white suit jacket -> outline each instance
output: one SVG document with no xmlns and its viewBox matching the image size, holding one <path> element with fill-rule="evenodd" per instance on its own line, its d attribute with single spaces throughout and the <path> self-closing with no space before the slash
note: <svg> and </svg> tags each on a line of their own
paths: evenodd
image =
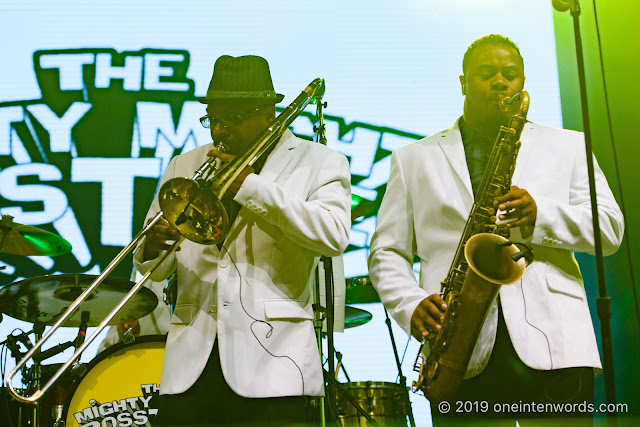
<svg viewBox="0 0 640 427">
<path fill-rule="evenodd" d="M 204 369 L 217 335 L 222 369 L 227 383 L 237 394 L 247 397 L 269 397 L 323 394 L 323 377 L 313 324 L 313 314 L 310 294 L 313 271 L 320 255 L 337 256 L 348 246 L 350 222 L 350 174 L 347 158 L 322 145 L 302 140 L 286 130 L 259 175 L 249 175 L 234 198 L 242 207 L 224 242 L 224 248 L 219 252 L 216 245 L 206 246 L 184 240 L 180 250 L 166 260 L 152 276 L 153 281 L 166 278 L 177 268 L 178 296 L 168 336 L 160 387 L 161 394 L 183 393 L 194 383 Z M 173 158 L 163 178 L 163 182 L 174 177 L 189 177 L 205 160 L 211 144 Z M 143 272 L 147 271 L 154 260 L 141 263 L 142 245 L 135 252 L 137 267 Z M 148 213 L 148 219 L 160 210 L 156 196 Z"/>
<path fill-rule="evenodd" d="M 537 204 L 537 218 L 533 234 L 527 241 L 533 249 L 534 259 L 519 282 L 501 287 L 500 296 L 506 324 L 514 347 L 521 360 L 531 368 L 546 370 L 580 366 L 601 367 L 600 360 L 582 279 L 573 251 L 594 253 L 594 244 L 583 133 L 526 123 L 521 136 L 522 145 L 516 163 L 512 184 L 527 190 Z M 394 151 L 392 155 L 391 174 L 379 214 L 376 232 L 372 240 L 369 261 L 370 277 L 384 304 L 403 328 L 410 334 L 410 319 L 419 302 L 429 295 L 440 292 L 440 283 L 447 275 L 473 202 L 473 195 L 460 132 L 456 121 L 454 127 Z M 604 255 L 616 252 L 623 236 L 623 218 L 604 176 L 596 162 L 597 197 Z M 473 352 L 466 378 L 476 375 L 484 369 L 494 344 L 497 325 L 497 304 L 494 300 Z M 412 269 L 414 253 L 422 260 L 419 287 Z M 523 241 L 519 229 L 513 229 L 512 240 Z"/>
</svg>

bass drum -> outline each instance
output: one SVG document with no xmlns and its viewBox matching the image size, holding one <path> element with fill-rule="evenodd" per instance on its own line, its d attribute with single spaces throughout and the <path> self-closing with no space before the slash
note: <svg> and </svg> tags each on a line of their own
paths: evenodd
<svg viewBox="0 0 640 427">
<path fill-rule="evenodd" d="M 128 344 L 120 343 L 110 347 L 96 356 L 88 366 L 86 373 L 73 385 L 64 416 L 66 427 L 104 427 L 150 425 L 149 421 L 158 413 L 150 399 L 158 394 L 166 340 L 164 335 L 139 336 L 134 342 Z"/>
<path fill-rule="evenodd" d="M 402 385 L 395 383 L 366 381 L 368 382 L 354 382 L 343 384 L 341 388 L 350 394 L 362 409 L 376 421 L 381 427 L 398 426 L 406 427 L 408 410 L 406 407 L 407 391 Z M 338 417 L 343 427 L 365 427 L 369 425 L 365 417 L 361 415 L 353 405 L 342 392 L 338 391 L 337 400 L 337 409 Z"/>
</svg>

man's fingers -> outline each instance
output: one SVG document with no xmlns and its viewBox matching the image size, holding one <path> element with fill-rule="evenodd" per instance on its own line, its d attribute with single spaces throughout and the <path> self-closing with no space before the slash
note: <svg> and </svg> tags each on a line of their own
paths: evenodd
<svg viewBox="0 0 640 427">
<path fill-rule="evenodd" d="M 230 161 L 234 158 L 236 157 L 236 156 L 218 151 L 219 150 L 211 149 L 207 154 L 208 156 L 213 157 L 219 158 L 222 162 L 226 163 Z"/>
<path fill-rule="evenodd" d="M 443 312 L 441 308 L 435 304 L 432 303 L 426 307 L 429 319 L 433 321 L 434 322 L 438 323 L 440 322 L 443 315 Z"/>
<path fill-rule="evenodd" d="M 522 198 L 514 199 L 508 201 L 504 203 L 499 203 L 498 209 L 508 212 L 521 209 L 526 208 L 531 205 L 531 201 L 529 197 Z"/>
</svg>

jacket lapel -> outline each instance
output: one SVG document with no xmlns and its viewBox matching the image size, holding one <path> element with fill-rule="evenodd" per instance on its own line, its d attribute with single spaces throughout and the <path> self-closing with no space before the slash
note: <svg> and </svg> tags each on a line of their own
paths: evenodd
<svg viewBox="0 0 640 427">
<path fill-rule="evenodd" d="M 449 164 L 466 190 L 461 196 L 465 199 L 465 204 L 471 205 L 473 202 L 473 193 L 468 168 L 466 162 L 465 154 L 461 136 L 457 120 L 452 128 L 442 133 L 438 143 L 444 154 Z"/>
<path fill-rule="evenodd" d="M 262 170 L 259 175 L 268 180 L 277 181 L 284 173 L 288 171 L 294 166 L 291 161 L 293 157 L 293 152 L 299 144 L 298 139 L 287 129 L 283 134 L 273 151 L 270 154 Z"/>
<path fill-rule="evenodd" d="M 300 143 L 290 130 L 286 130 L 276 145 L 274 149 L 269 155 L 259 175 L 270 181 L 276 182 L 285 172 L 290 170 L 294 165 L 291 161 L 293 157 L 293 152 Z M 247 209 L 243 206 L 239 211 L 234 222 L 231 226 L 229 232 L 224 241 L 224 247 L 230 249 L 230 245 L 233 245 L 240 229 L 246 225 L 245 214 Z M 219 251 L 216 245 L 211 245 L 210 247 L 214 254 L 218 255 Z"/>
</svg>

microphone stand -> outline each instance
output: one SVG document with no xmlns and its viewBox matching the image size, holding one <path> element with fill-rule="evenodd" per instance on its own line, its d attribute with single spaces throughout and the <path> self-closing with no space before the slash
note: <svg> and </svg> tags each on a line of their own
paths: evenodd
<svg viewBox="0 0 640 427">
<path fill-rule="evenodd" d="M 319 275 L 318 268 L 315 269 L 314 294 L 314 302 L 313 306 L 314 316 L 314 327 L 316 331 L 317 344 L 320 355 L 320 359 L 322 360 L 322 326 L 325 310 L 322 304 L 320 293 Z M 325 427 L 326 423 L 325 406 L 325 398 L 323 396 L 319 398 L 320 423 L 320 427 Z"/>
<path fill-rule="evenodd" d="M 581 11 L 578 0 L 553 0 L 553 6 L 557 11 L 562 12 L 569 10 L 573 20 L 574 33 L 581 98 L 583 125 L 591 201 L 592 219 L 594 233 L 595 255 L 599 295 L 597 302 L 597 312 L 600 324 L 603 358 L 603 366 L 605 386 L 605 399 L 608 404 L 616 404 L 616 399 L 611 324 L 611 299 L 607 296 L 599 219 L 597 209 L 597 200 L 591 138 L 586 82 L 579 16 Z M 616 411 L 608 411 L 607 416 L 610 425 L 617 425 Z"/>
<path fill-rule="evenodd" d="M 327 321 L 327 356 L 328 366 L 326 396 L 326 405 L 337 424 L 336 402 L 337 404 L 334 356 L 335 349 L 333 340 L 334 320 L 334 284 L 332 258 L 325 256 L 320 257 L 324 267 L 326 309 L 324 314 Z M 318 123 L 313 129 L 316 134 L 316 142 L 323 145 L 327 145 L 326 135 L 322 109 L 328 104 L 322 101 L 322 94 L 319 94 L 311 102 L 316 102 L 316 115 Z M 321 303 L 318 289 L 317 296 L 318 296 L 317 303 Z M 320 337 L 323 334 L 320 328 Z M 323 426 L 325 421 L 323 413 Z"/>
<path fill-rule="evenodd" d="M 334 359 L 333 355 L 335 350 L 333 337 L 334 325 L 334 285 L 333 274 L 332 257 L 323 256 L 321 257 L 324 268 L 324 273 L 326 293 L 326 308 L 327 330 L 327 338 L 328 370 L 327 405 L 333 417 L 337 419 L 336 405 L 337 401 L 336 390 L 336 380 Z"/>
<path fill-rule="evenodd" d="M 354 406 L 361 416 L 365 418 L 370 425 L 379 426 L 371 417 L 344 388 L 337 384 L 334 361 L 334 357 L 335 349 L 333 340 L 334 322 L 334 283 L 332 257 L 322 256 L 321 259 L 324 266 L 324 273 L 326 292 L 327 345 L 328 365 L 327 382 L 328 386 L 326 387 L 327 405 L 333 418 L 337 425 L 341 425 L 337 418 L 336 403 L 337 405 L 337 389 Z M 322 96 L 318 95 L 314 99 L 317 106 L 316 111 L 317 125 L 314 125 L 313 129 L 316 134 L 316 142 L 323 145 L 327 145 L 326 135 L 322 109 L 327 106 L 327 103 L 322 101 Z M 322 418 L 321 425 L 325 426 L 324 407 L 321 400 L 321 410 Z M 321 340 L 322 329 L 320 320 L 320 328 L 318 338 L 321 353 L 322 353 Z M 319 289 L 316 289 L 316 300 L 319 307 L 320 303 Z M 319 280 L 316 280 L 317 288 L 319 287 Z"/>
<path fill-rule="evenodd" d="M 331 258 L 322 256 L 321 260 L 324 265 L 325 291 L 326 308 L 322 306 L 320 292 L 319 273 L 316 269 L 315 305 L 314 310 L 316 314 L 315 319 L 318 343 L 321 358 L 322 360 L 322 323 L 326 318 L 327 322 L 328 368 L 327 379 L 325 380 L 326 396 L 320 399 L 320 414 L 322 427 L 326 426 L 326 420 L 325 405 L 328 409 L 337 424 L 338 423 L 335 405 L 336 401 L 334 373 L 334 357 L 333 336 L 334 318 L 333 295 L 333 272 Z M 327 105 L 322 103 L 322 94 L 311 100 L 317 104 L 316 115 L 319 124 L 312 129 L 316 132 L 316 142 L 326 146 L 327 142 L 323 120 L 322 107 Z"/>
<path fill-rule="evenodd" d="M 403 395 L 405 410 L 405 414 L 409 417 L 410 427 L 416 427 L 411 405 L 409 394 L 408 390 L 406 386 L 406 378 L 403 374 L 400 360 L 398 354 L 398 352 L 393 332 L 392 331 L 391 321 L 388 312 L 386 308 L 384 308 L 385 315 L 386 319 L 385 322 L 387 326 L 398 370 L 398 376 L 400 385 L 406 390 Z"/>
</svg>

